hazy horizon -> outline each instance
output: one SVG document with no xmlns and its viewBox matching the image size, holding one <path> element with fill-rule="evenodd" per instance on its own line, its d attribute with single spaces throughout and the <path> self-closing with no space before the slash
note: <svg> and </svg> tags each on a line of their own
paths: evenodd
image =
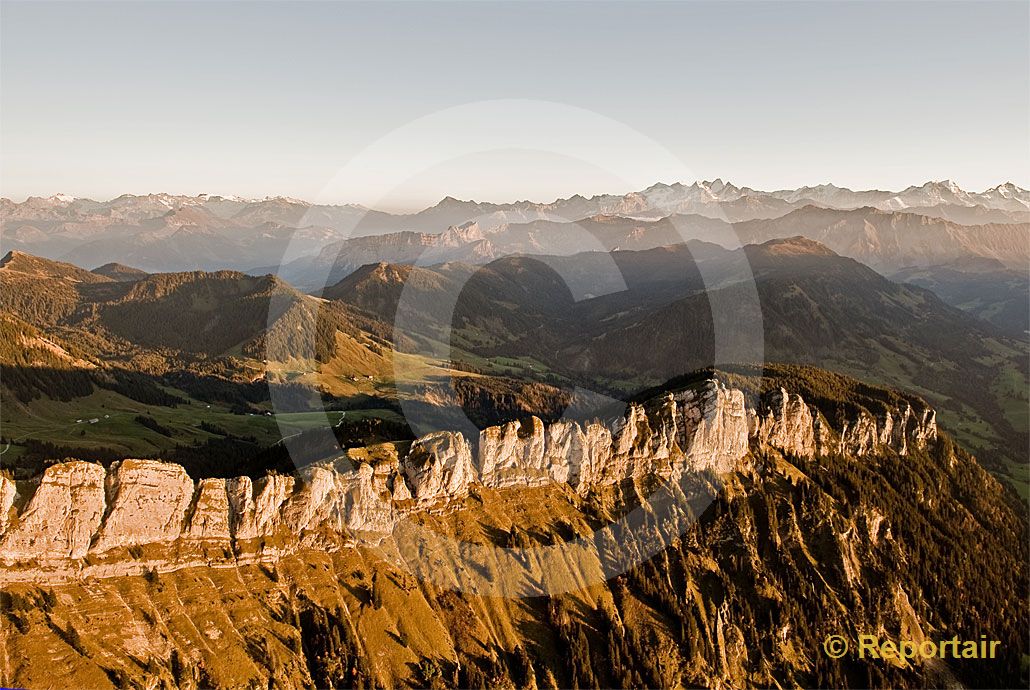
<svg viewBox="0 0 1030 690">
<path fill-rule="evenodd" d="M 1005 184 L 1014 184 L 1021 188 L 1026 188 L 1011 180 L 1002 180 L 981 189 L 967 187 L 953 177 L 941 177 L 925 180 L 896 188 L 881 187 L 856 188 L 829 182 L 817 181 L 793 187 L 779 187 L 764 189 L 747 184 L 740 184 L 723 176 L 704 180 L 691 180 L 659 181 L 641 188 L 596 191 L 592 190 L 576 192 L 567 196 L 550 198 L 495 199 L 487 198 L 462 198 L 449 193 L 424 206 L 401 207 L 397 208 L 367 207 L 372 210 L 394 213 L 416 212 L 436 205 L 447 198 L 476 203 L 513 204 L 526 202 L 544 204 L 554 203 L 578 195 L 588 198 L 599 196 L 622 196 L 659 185 L 672 186 L 679 184 L 688 187 L 696 183 L 721 181 L 728 184 L 762 193 L 774 193 L 808 187 L 827 185 L 858 192 L 871 191 L 900 192 L 910 188 L 918 188 L 930 183 L 954 182 L 965 192 L 981 193 Z M 257 196 L 216 192 L 198 192 L 194 193 L 163 190 L 139 192 L 123 192 L 114 196 L 88 197 L 73 195 L 60 191 L 42 194 L 32 194 L 17 198 L 3 197 L 15 203 L 23 203 L 31 198 L 50 198 L 60 196 L 73 196 L 77 199 L 84 199 L 101 203 L 106 203 L 123 196 L 133 196 L 166 195 L 174 197 L 197 197 L 202 196 L 240 199 L 248 201 L 261 201 L 275 199 L 292 199 L 303 202 L 316 203 L 309 199 L 280 194 Z M 325 202 L 329 205 L 350 206 L 363 206 L 359 203 L 345 200 Z"/>
<path fill-rule="evenodd" d="M 643 189 L 658 180 L 721 179 L 768 191 L 826 183 L 854 189 L 900 189 L 947 177 L 974 192 L 1008 181 L 1030 187 L 1030 54 L 1030 6 L 1021 2 L 961 3 L 799 3 L 517 4 L 203 3 L 3 3 L 0 197 L 20 198 L 58 193 L 97 199 L 158 192 L 262 198 L 279 195 L 317 201 L 343 167 L 352 166 L 345 183 L 328 191 L 332 201 L 398 211 L 425 208 L 446 196 L 489 201 L 542 200 Z M 398 144 L 398 132 L 427 121 L 430 130 Z M 567 145 L 580 120 L 588 147 Z M 570 121 L 551 129 L 548 107 Z M 389 141 L 371 161 L 362 152 Z M 485 103 L 462 120 L 453 113 Z"/>
</svg>

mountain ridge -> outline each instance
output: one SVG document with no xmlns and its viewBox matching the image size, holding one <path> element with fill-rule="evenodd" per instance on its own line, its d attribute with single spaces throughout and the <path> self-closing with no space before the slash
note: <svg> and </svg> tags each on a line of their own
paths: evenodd
<svg viewBox="0 0 1030 690">
<path fill-rule="evenodd" d="M 692 215 L 733 223 L 774 220 L 807 205 L 844 211 L 864 207 L 926 215 L 968 225 L 1023 223 L 1030 220 L 1030 192 L 1008 183 L 978 193 L 969 193 L 946 181 L 914 185 L 900 191 L 853 191 L 831 185 L 765 192 L 716 180 L 682 184 L 654 184 L 644 190 L 621 194 L 576 195 L 546 203 L 527 201 L 496 203 L 460 200 L 449 196 L 434 205 L 413 213 L 393 214 L 348 204 L 328 205 L 280 197 L 253 200 L 205 195 L 193 197 L 166 194 L 124 195 L 105 202 L 64 196 L 32 197 L 21 203 L 2 198 L 0 207 L 7 246 L 88 266 L 114 261 L 152 271 L 227 268 L 248 270 L 256 266 L 278 265 L 305 256 L 313 256 L 330 244 L 351 238 L 406 232 L 440 235 L 474 221 L 485 234 L 508 226 L 542 221 L 565 223 L 603 216 L 621 216 L 640 221 Z"/>
<path fill-rule="evenodd" d="M 879 409 L 869 410 L 850 401 L 852 418 L 837 411 L 832 421 L 798 394 L 777 386 L 773 367 L 759 377 L 761 386 L 749 396 L 715 378 L 706 379 L 694 373 L 643 402 L 631 404 L 625 415 L 607 424 L 558 422 L 547 426 L 537 418 L 482 429 L 476 442 L 445 429 L 414 440 L 407 452 L 379 455 L 370 448 L 357 448 L 328 464 L 302 467 L 298 478 L 269 475 L 252 485 L 247 477 L 202 481 L 183 490 L 189 478 L 180 466 L 158 462 L 127 459 L 112 466 L 106 482 L 118 488 L 109 498 L 93 476 L 104 469 L 77 461 L 48 467 L 30 501 L 18 501 L 19 487 L 7 477 L 0 477 L 0 558 L 5 565 L 0 578 L 37 578 L 32 570 L 20 572 L 19 564 L 34 563 L 44 566 L 44 576 L 109 577 L 134 573 L 117 567 L 117 561 L 81 573 L 54 571 L 54 567 L 88 558 L 99 564 L 105 551 L 147 546 L 181 538 L 238 540 L 231 553 L 246 552 L 243 541 L 272 536 L 285 523 L 298 539 L 305 532 L 327 528 L 373 542 L 392 531 L 404 512 L 450 508 L 464 501 L 476 484 L 495 489 L 567 483 L 580 495 L 639 476 L 711 472 L 722 474 L 740 471 L 747 455 L 775 451 L 811 458 L 834 454 L 860 457 L 888 450 L 902 456 L 938 441 L 935 411 L 919 399 L 875 388 Z M 74 524 L 64 522 L 53 499 L 68 487 L 82 505 L 73 506 Z M 361 486 L 354 502 L 331 493 L 352 484 Z M 799 381 L 817 380 L 823 373 L 801 368 Z M 30 537 L 37 529 L 54 535 L 45 543 Z M 254 498 L 270 492 L 277 495 L 279 506 Z M 17 502 L 23 511 L 16 519 L 6 517 Z M 339 502 L 342 509 L 326 511 L 324 501 Z M 139 514 L 137 504 L 151 505 L 151 514 Z M 352 545 L 345 536 L 336 548 Z M 102 509 L 90 504 L 97 500 L 106 503 Z M 308 507 L 290 505 L 314 500 Z"/>
<path fill-rule="evenodd" d="M 411 394 L 435 416 L 456 401 L 478 420 L 489 419 L 466 405 L 495 407 L 519 394 L 502 378 L 523 377 L 523 391 L 549 409 L 563 408 L 576 387 L 620 398 L 689 369 L 713 363 L 712 299 L 743 305 L 752 280 L 760 311 L 719 326 L 732 334 L 749 323 L 764 326 L 760 343 L 769 358 L 818 364 L 904 387 L 920 387 L 939 404 L 958 435 L 995 470 L 1008 473 L 1025 432 L 1017 417 L 1003 413 L 1019 396 L 1001 384 L 1025 379 L 1025 367 L 1014 359 L 1020 345 L 1004 332 L 946 304 L 922 287 L 896 285 L 866 266 L 805 238 L 786 238 L 733 251 L 699 241 L 641 251 L 620 250 L 560 256 L 521 255 L 497 260 L 483 266 L 457 262 L 415 268 L 376 262 L 322 291 L 321 297 L 306 296 L 274 276 L 257 277 L 237 272 L 157 274 L 133 282 L 103 281 L 91 285 L 0 269 L 4 305 L 62 348 L 87 353 L 79 357 L 101 367 L 121 366 L 159 377 L 181 368 L 243 384 L 297 382 L 320 390 L 370 401 L 395 397 L 396 356 L 418 363 Z M 749 361 L 753 353 L 719 353 L 731 361 Z M 957 418 L 983 419 L 977 426 L 958 426 Z M 403 293 L 405 301 L 400 320 L 397 311 Z M 968 395 L 970 384 L 983 394 Z"/>
<path fill-rule="evenodd" d="M 836 194 L 902 197 L 925 191 L 938 199 L 949 194 L 972 204 L 969 200 L 979 197 L 1030 202 L 1030 191 L 1009 181 L 989 187 L 978 193 L 964 190 L 950 180 L 929 180 L 920 185 L 911 185 L 899 191 L 875 189 L 857 190 L 828 183 L 812 186 L 765 191 L 746 186 L 740 187 L 717 178 L 713 180 L 697 180 L 690 184 L 657 182 L 642 190 L 622 194 L 602 193 L 588 197 L 578 194 L 567 197 L 559 197 L 550 202 L 540 202 L 527 199 L 507 202 L 492 202 L 463 199 L 448 195 L 433 205 L 404 215 L 412 215 L 434 208 L 465 204 L 512 207 L 533 205 L 551 206 L 570 201 L 607 199 L 635 194 L 646 195 L 672 190 L 678 192 L 693 190 L 721 198 L 742 196 L 749 194 L 763 194 L 785 199 L 792 198 L 796 200 Z M 20 203 L 6 197 L 0 197 L 0 206 L 15 206 L 21 204 L 67 206 L 76 202 L 99 206 L 136 200 L 146 200 L 172 208 L 177 203 L 195 203 L 205 201 L 246 204 L 276 203 L 288 205 L 317 205 L 301 199 L 281 196 L 247 197 L 200 194 L 196 195 L 153 193 L 141 195 L 124 194 L 106 201 L 100 201 L 85 197 L 57 194 L 48 197 L 30 196 Z M 324 204 L 331 207 L 350 208 L 362 211 L 371 209 L 358 203 L 345 203 Z"/>
<path fill-rule="evenodd" d="M 85 462 L 55 463 L 35 484 L 0 478 L 0 505 L 13 507 L 0 529 L 7 662 L 0 671 L 4 685 L 114 688 L 155 682 L 181 688 L 289 685 L 315 686 L 703 687 L 921 687 L 945 680 L 989 687 L 1016 687 L 1026 646 L 1026 520 L 1015 499 L 932 424 L 931 411 L 906 398 L 841 428 L 789 385 L 822 374 L 781 369 L 778 375 L 712 385 L 705 374 L 630 410 L 606 435 L 599 425 L 516 423 L 484 430 L 476 453 L 456 435 L 444 431 L 405 446 L 360 447 L 294 475 L 191 480 L 175 464 L 125 459 L 108 468 Z M 889 639 L 998 639 L 998 658 L 895 665 L 853 658 L 843 665 L 811 663 L 829 633 L 854 639 L 872 630 Z M 38 659 L 43 648 L 63 661 L 41 671 Z M 761 644 L 765 630 L 781 631 L 782 644 Z M 834 401 L 835 378 L 815 385 Z M 956 561 L 952 544 L 977 544 Z M 841 453 L 838 431 L 849 439 Z M 33 539 L 33 527 L 51 538 Z"/>
</svg>

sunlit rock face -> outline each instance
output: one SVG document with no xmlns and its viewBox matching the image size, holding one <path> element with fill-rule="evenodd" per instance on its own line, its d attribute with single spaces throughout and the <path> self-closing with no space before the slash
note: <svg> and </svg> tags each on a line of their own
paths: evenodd
<svg viewBox="0 0 1030 690">
<path fill-rule="evenodd" d="M 108 502 L 108 511 L 91 550 L 100 553 L 114 548 L 173 541 L 182 534 L 187 512 L 194 497 L 194 483 L 181 466 L 150 460 L 124 460 L 113 465 L 107 475 L 105 485 Z"/>
<path fill-rule="evenodd" d="M 413 498 L 421 505 L 433 505 L 466 497 L 470 484 L 476 483 L 477 477 L 473 466 L 471 448 L 467 439 L 460 433 L 443 431 L 433 433 L 417 439 L 412 445 L 402 464 L 404 476 L 410 487 Z"/>
<path fill-rule="evenodd" d="M 254 539 L 261 535 L 274 532 L 281 520 L 281 506 L 292 493 L 295 485 L 295 478 L 291 476 L 277 475 L 269 475 L 253 483 L 250 477 L 240 477 L 227 480 L 226 484 L 230 507 L 230 524 L 235 538 L 242 540 Z"/>
<path fill-rule="evenodd" d="M 106 508 L 105 493 L 105 472 L 103 467 L 90 463 L 75 461 L 52 466 L 46 470 L 27 505 L 21 513 L 7 519 L 7 529 L 0 544 L 0 552 L 6 561 L 47 561 L 69 559 L 80 559 L 86 556 L 92 539 L 99 529 Z M 11 491 L 13 483 L 5 479 L 5 494 L 9 514 L 14 497 Z"/>
<path fill-rule="evenodd" d="M 494 488 L 516 486 L 539 485 L 552 480 L 552 474 L 545 461 L 546 432 L 544 423 L 536 417 L 531 417 L 526 424 L 517 421 L 483 430 L 479 438 L 478 465 L 480 480 L 484 485 Z M 567 462 L 566 457 L 546 456 L 546 461 L 562 464 Z"/>
<path fill-rule="evenodd" d="M 812 411 L 800 396 L 790 394 L 782 387 L 772 398 L 764 415 L 755 414 L 754 434 L 759 445 L 772 447 L 785 452 L 804 457 L 812 457 L 817 454 L 817 430 Z"/>
<path fill-rule="evenodd" d="M 228 543 L 231 537 L 230 522 L 230 513 L 226 482 L 220 479 L 209 478 L 201 480 L 197 485 L 196 492 L 197 496 L 183 532 L 184 537 L 191 540 L 224 542 Z"/>
<path fill-rule="evenodd" d="M 889 448 L 902 455 L 907 455 L 910 443 L 917 448 L 924 448 L 931 441 L 937 439 L 938 434 L 935 410 L 928 408 L 916 414 L 910 404 L 903 409 L 888 410 L 880 419 L 865 412 L 851 422 L 845 422 L 841 431 L 837 448 L 838 453 L 860 457 L 884 448 Z"/>
<path fill-rule="evenodd" d="M 696 469 L 709 469 L 718 472 L 732 471 L 739 460 L 747 454 L 749 446 L 748 414 L 745 405 L 745 397 L 742 391 L 727 388 L 718 381 L 712 381 L 693 398 L 686 398 L 684 408 L 689 415 L 685 429 L 688 443 L 686 452 Z"/>
<path fill-rule="evenodd" d="M 373 462 L 346 457 L 305 467 L 294 476 L 271 474 L 255 481 L 248 477 L 193 481 L 181 466 L 154 460 L 124 460 L 105 467 L 77 460 L 52 466 L 35 482 L 17 483 L 0 476 L 0 579 L 120 575 L 148 568 L 176 569 L 199 563 L 269 561 L 304 548 L 331 550 L 359 543 L 375 543 L 393 532 L 398 522 L 414 512 L 458 510 L 477 485 L 495 490 L 563 483 L 582 496 L 599 487 L 646 476 L 677 477 L 688 472 L 727 473 L 742 469 L 751 454 L 773 451 L 809 458 L 832 453 L 858 457 L 887 449 L 902 455 L 938 437 L 934 410 L 890 409 L 878 417 L 865 411 L 839 424 L 839 431 L 800 396 L 781 389 L 749 404 L 744 393 L 713 379 L 686 390 L 664 394 L 644 404 L 631 404 L 624 416 L 610 423 L 561 421 L 548 425 L 536 417 L 482 430 L 475 446 L 459 432 L 440 431 L 416 439 L 401 458 L 395 449 Z"/>
</svg>

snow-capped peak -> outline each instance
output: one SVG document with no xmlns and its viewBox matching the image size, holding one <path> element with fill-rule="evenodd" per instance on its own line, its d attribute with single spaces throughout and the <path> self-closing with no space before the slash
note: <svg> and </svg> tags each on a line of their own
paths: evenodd
<svg viewBox="0 0 1030 690">
<path fill-rule="evenodd" d="M 1008 199 L 1024 197 L 1030 194 L 1027 190 L 1021 188 L 1011 182 L 1006 182 L 984 191 L 982 195 L 987 195 L 996 194 Z"/>
<path fill-rule="evenodd" d="M 953 180 L 948 179 L 938 181 L 928 182 L 924 185 L 924 188 L 933 188 L 944 189 L 954 194 L 964 194 L 964 192 Z"/>
</svg>

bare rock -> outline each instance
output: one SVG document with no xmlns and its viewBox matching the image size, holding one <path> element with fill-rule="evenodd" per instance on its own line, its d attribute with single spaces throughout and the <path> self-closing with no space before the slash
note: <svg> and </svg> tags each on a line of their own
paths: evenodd
<svg viewBox="0 0 1030 690">
<path fill-rule="evenodd" d="M 478 458 L 480 480 L 484 486 L 496 488 L 539 485 L 551 480 L 551 475 L 545 464 L 545 426 L 539 418 L 532 417 L 526 426 L 517 420 L 500 426 L 487 428 L 480 433 Z"/>
<path fill-rule="evenodd" d="M 422 504 L 440 503 L 463 498 L 467 495 L 470 484 L 478 480 L 472 462 L 472 453 L 468 442 L 461 433 L 443 431 L 430 434 L 414 441 L 403 463 L 403 469 L 415 500 Z"/>
<path fill-rule="evenodd" d="M 869 413 L 862 412 L 854 422 L 845 422 L 841 431 L 838 452 L 842 454 L 853 455 L 857 457 L 863 456 L 875 450 L 879 440 L 876 421 Z"/>
<path fill-rule="evenodd" d="M 938 437 L 938 429 L 936 419 L 936 411 L 932 408 L 927 407 L 920 414 L 915 422 L 913 431 L 910 434 L 912 442 L 917 448 L 921 449 L 925 448 L 930 441 L 935 441 Z"/>
<path fill-rule="evenodd" d="M 231 538 L 229 501 L 226 489 L 226 481 L 222 479 L 208 478 L 200 481 L 197 486 L 197 495 L 184 534 L 188 539 L 206 541 L 210 540 L 227 541 Z"/>
<path fill-rule="evenodd" d="M 706 389 L 694 404 L 685 404 L 683 408 L 685 413 L 682 428 L 683 441 L 682 446 L 692 469 L 702 470 L 706 469 L 721 473 L 731 471 L 748 452 L 748 418 L 743 391 L 729 389 L 719 382 L 713 380 L 708 382 Z M 685 403 L 692 401 L 685 399 Z"/>
<path fill-rule="evenodd" d="M 284 524 L 291 533 L 298 535 L 305 531 L 328 523 L 339 530 L 343 524 L 342 516 L 338 514 L 338 503 L 342 487 L 338 481 L 339 475 L 331 465 L 315 465 L 304 468 L 299 488 L 289 497 L 282 509 Z"/>
<path fill-rule="evenodd" d="M 292 476 L 274 474 L 263 477 L 255 483 L 248 477 L 237 477 L 227 481 L 227 491 L 231 508 L 231 527 L 233 535 L 237 540 L 253 539 L 273 534 L 281 522 L 281 507 L 292 493 L 296 479 Z"/>
<path fill-rule="evenodd" d="M 105 511 L 104 468 L 97 464 L 74 461 L 52 466 L 46 469 L 35 492 L 23 513 L 12 521 L 0 545 L 3 558 L 7 561 L 78 559 L 86 556 L 92 538 L 99 526 Z"/>
<path fill-rule="evenodd" d="M 782 388 L 772 396 L 765 415 L 758 420 L 754 435 L 759 446 L 768 446 L 793 455 L 810 458 L 817 454 L 816 426 L 814 416 L 800 395 L 792 395 Z"/>
<path fill-rule="evenodd" d="M 105 471 L 100 465 L 75 461 L 52 466 L 40 478 L 38 488 L 23 508 L 15 482 L 0 476 L 0 557 L 6 565 L 0 578 L 34 578 L 40 564 L 51 574 L 109 576 L 141 567 L 117 552 L 91 565 L 86 556 L 108 554 L 118 547 L 157 544 L 190 546 L 164 564 L 169 568 L 184 567 L 199 555 L 206 559 L 270 561 L 299 548 L 333 549 L 356 543 L 376 543 L 412 511 L 452 509 L 476 483 L 495 488 L 565 483 L 582 496 L 599 487 L 650 475 L 675 476 L 692 471 L 730 472 L 738 469 L 752 448 L 767 448 L 806 457 L 836 452 L 858 457 L 887 448 L 904 455 L 913 447 L 924 447 L 938 436 L 934 410 L 888 409 L 878 418 L 865 411 L 841 425 L 840 434 L 799 396 L 780 389 L 759 412 L 746 408 L 744 393 L 712 380 L 686 390 L 665 395 L 645 406 L 636 404 L 611 425 L 562 421 L 547 425 L 537 418 L 486 429 L 481 434 L 475 465 L 469 441 L 460 433 L 441 431 L 416 439 L 402 459 L 394 446 L 351 450 L 334 461 L 305 467 L 296 477 L 273 474 L 260 478 L 204 479 L 195 485 L 181 466 L 150 460 L 124 460 Z M 207 544 L 224 544 L 228 549 L 206 549 Z"/>
<path fill-rule="evenodd" d="M 16 486 L 13 480 L 5 476 L 0 476 L 0 535 L 6 530 L 10 521 L 12 507 L 17 494 Z"/>
<path fill-rule="evenodd" d="M 93 551 L 100 553 L 118 547 L 172 542 L 180 536 L 185 518 L 193 496 L 193 482 L 184 469 L 179 465 L 151 460 L 129 459 L 113 464 L 106 480 L 106 492 L 111 505 L 109 513 L 101 526 Z"/>
</svg>

